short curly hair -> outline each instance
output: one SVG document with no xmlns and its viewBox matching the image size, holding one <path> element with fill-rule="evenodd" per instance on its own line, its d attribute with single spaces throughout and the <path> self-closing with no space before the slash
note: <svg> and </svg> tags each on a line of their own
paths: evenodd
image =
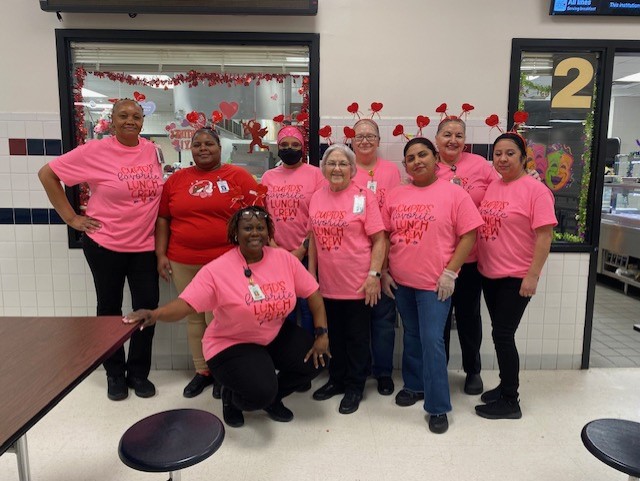
<svg viewBox="0 0 640 481">
<path fill-rule="evenodd" d="M 255 205 L 242 208 L 235 212 L 233 216 L 229 220 L 227 224 L 227 239 L 230 244 L 235 245 L 239 245 L 237 238 L 239 227 L 239 221 L 245 216 L 261 218 L 265 220 L 267 227 L 269 239 L 274 238 L 275 227 L 272 219 L 265 208 Z"/>
</svg>

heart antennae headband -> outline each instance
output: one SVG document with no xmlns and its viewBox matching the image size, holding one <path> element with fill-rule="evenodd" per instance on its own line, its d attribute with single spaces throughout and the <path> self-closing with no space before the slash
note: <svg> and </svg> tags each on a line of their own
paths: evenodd
<svg viewBox="0 0 640 481">
<path fill-rule="evenodd" d="M 423 137 L 422 129 L 426 127 L 430 124 L 430 118 L 419 114 L 416 118 L 416 123 L 418 130 L 414 137 Z M 392 133 L 395 136 L 402 136 L 406 141 L 410 141 L 410 137 L 405 133 L 403 124 L 397 124 Z"/>
<path fill-rule="evenodd" d="M 371 115 L 369 118 L 373 119 L 375 115 L 378 115 L 378 118 L 381 118 L 379 113 L 383 107 L 383 103 L 375 101 L 371 103 L 370 107 Z M 347 111 L 360 119 L 362 119 L 361 113 L 359 109 L 359 105 L 357 102 L 353 102 L 347 107 Z"/>
</svg>

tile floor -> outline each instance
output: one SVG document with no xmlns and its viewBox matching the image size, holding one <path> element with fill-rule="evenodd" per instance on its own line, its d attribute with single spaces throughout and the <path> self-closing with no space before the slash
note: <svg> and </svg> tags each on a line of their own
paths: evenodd
<svg viewBox="0 0 640 481">
<path fill-rule="evenodd" d="M 209 459 L 182 472 L 183 481 L 282 481 L 293 480 L 316 481 L 410 481 L 451 480 L 586 481 L 623 480 L 628 477 L 595 459 L 582 445 L 580 432 L 585 423 L 595 418 L 610 417 L 640 420 L 640 385 L 638 368 L 615 368 L 580 371 L 525 371 L 521 376 L 522 420 L 489 421 L 475 416 L 473 408 L 479 397 L 462 394 L 463 373 L 450 371 L 453 409 L 448 433 L 436 436 L 428 431 L 421 406 L 401 408 L 394 405 L 393 398 L 378 395 L 373 381 L 368 383 L 364 401 L 356 413 L 346 416 L 338 414 L 339 397 L 320 403 L 311 399 L 311 392 L 295 394 L 285 400 L 297 417 L 290 423 L 275 423 L 263 412 L 247 413 L 245 426 L 238 429 L 227 428 L 226 438 L 220 450 Z M 167 409 L 185 407 L 206 409 L 221 417 L 221 402 L 212 400 L 210 388 L 195 399 L 183 399 L 182 390 L 192 375 L 182 371 L 153 371 L 151 378 L 159 388 L 155 398 L 143 400 L 132 395 L 123 402 L 107 401 L 104 372 L 96 371 L 30 430 L 28 437 L 32 479 L 36 481 L 139 480 L 167 480 L 166 474 L 137 472 L 123 465 L 116 454 L 119 437 L 130 425 L 147 415 Z M 17 481 L 17 469 L 13 453 L 0 456 L 0 481 Z M 487 388 L 496 385 L 498 372 L 488 371 L 483 374 Z M 324 376 L 314 382 L 314 389 L 326 381 Z M 400 375 L 395 372 L 396 385 L 400 384 Z"/>
<path fill-rule="evenodd" d="M 635 367 L 640 366 L 640 332 L 633 330 L 634 324 L 640 323 L 640 299 L 632 295 L 625 295 L 622 290 L 599 283 L 596 288 L 590 363 L 590 367 Z"/>
</svg>

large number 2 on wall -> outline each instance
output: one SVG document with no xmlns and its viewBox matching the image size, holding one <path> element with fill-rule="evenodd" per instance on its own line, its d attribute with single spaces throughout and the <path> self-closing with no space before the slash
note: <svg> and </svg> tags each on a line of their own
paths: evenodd
<svg viewBox="0 0 640 481">
<path fill-rule="evenodd" d="M 554 71 L 554 76 L 562 76 L 566 77 L 571 69 L 577 69 L 578 73 L 577 77 L 557 93 L 551 101 L 551 108 L 582 108 L 586 109 L 591 107 L 592 95 L 576 95 L 576 93 L 583 89 L 592 81 L 594 74 L 594 69 L 592 64 L 586 59 L 577 57 L 571 57 L 565 59 L 558 63 Z"/>
</svg>

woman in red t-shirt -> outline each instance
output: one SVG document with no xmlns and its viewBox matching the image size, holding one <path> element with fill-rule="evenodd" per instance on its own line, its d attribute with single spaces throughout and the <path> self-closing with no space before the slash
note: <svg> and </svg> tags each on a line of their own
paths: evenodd
<svg viewBox="0 0 640 481">
<path fill-rule="evenodd" d="M 175 172 L 166 182 L 161 199 L 155 234 L 156 253 L 158 260 L 158 274 L 167 281 L 172 278 L 180 294 L 203 265 L 217 258 L 232 248 L 226 236 L 226 223 L 240 206 L 238 198 L 242 196 L 245 203 L 254 201 L 257 195 L 255 179 L 244 169 L 233 165 L 221 163 L 221 149 L 219 135 L 212 129 L 204 128 L 196 131 L 192 137 L 191 152 L 195 165 Z M 187 328 L 188 342 L 196 372 L 195 376 L 184 389 L 183 394 L 187 399 L 199 395 L 207 385 L 214 384 L 213 397 L 220 398 L 220 387 L 215 384 L 204 358 L 202 350 L 202 338 L 207 326 L 211 322 L 212 313 L 191 313 L 187 318 Z"/>
</svg>

